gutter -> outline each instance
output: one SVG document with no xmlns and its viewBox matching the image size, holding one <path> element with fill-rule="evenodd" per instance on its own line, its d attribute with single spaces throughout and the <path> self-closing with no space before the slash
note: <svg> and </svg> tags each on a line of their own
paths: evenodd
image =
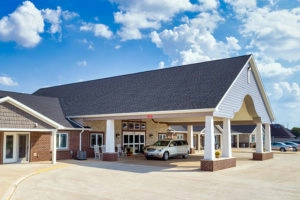
<svg viewBox="0 0 300 200">
<path fill-rule="evenodd" d="M 82 126 L 82 125 L 77 122 L 73 120 L 69 117 L 66 117 L 68 120 L 77 125 L 81 128 L 81 132 L 78 134 L 80 134 L 79 139 L 79 151 L 82 151 L 82 134 L 84 131 L 85 130 L 90 130 L 85 128 Z"/>
</svg>

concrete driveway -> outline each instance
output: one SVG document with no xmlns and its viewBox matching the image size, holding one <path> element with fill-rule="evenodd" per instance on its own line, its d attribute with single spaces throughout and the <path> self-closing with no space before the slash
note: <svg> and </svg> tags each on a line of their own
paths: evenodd
<svg viewBox="0 0 300 200">
<path fill-rule="evenodd" d="M 208 199 L 234 199 L 238 200 L 242 199 L 273 200 L 279 199 L 296 200 L 300 200 L 300 153 L 275 153 L 274 159 L 265 161 L 255 161 L 251 160 L 252 154 L 248 152 L 234 152 L 233 156 L 237 158 L 237 167 L 215 172 L 204 172 L 199 170 L 201 155 L 192 156 L 188 159 L 170 159 L 169 161 L 153 160 L 147 160 L 143 157 L 132 157 L 121 159 L 116 162 L 107 162 L 91 159 L 84 161 L 68 160 L 59 162 L 55 166 L 47 163 L 20 164 L 4 165 L 0 166 L 0 191 L 3 195 L 3 199 L 32 199 L 70 199 L 74 200 L 91 199 L 128 199 L 132 200 L 139 199 L 199 199 L 203 200 Z"/>
</svg>

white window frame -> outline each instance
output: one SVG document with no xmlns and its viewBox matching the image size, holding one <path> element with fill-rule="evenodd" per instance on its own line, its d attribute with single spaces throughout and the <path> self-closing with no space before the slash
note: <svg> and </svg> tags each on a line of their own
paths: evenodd
<svg viewBox="0 0 300 200">
<path fill-rule="evenodd" d="M 167 138 L 167 134 L 161 133 L 159 133 L 158 136 L 159 136 L 158 140 L 162 140 Z"/>
<path fill-rule="evenodd" d="M 184 139 L 184 134 L 180 134 L 182 133 L 178 134 L 177 132 L 176 137 L 178 139 Z"/>
<path fill-rule="evenodd" d="M 104 138 L 103 133 L 91 133 L 90 136 L 90 147 L 93 148 L 92 140 L 92 136 L 95 136 L 95 144 L 94 145 L 102 146 L 104 141 Z M 102 144 L 98 144 L 98 137 L 101 136 L 102 138 Z"/>
<path fill-rule="evenodd" d="M 64 150 L 69 148 L 69 134 L 67 133 L 56 133 L 56 138 L 57 136 L 56 141 L 57 139 L 56 148 L 59 150 L 64 149 Z M 61 147 L 60 145 L 62 140 L 62 136 L 65 135 L 66 135 L 66 145 L 65 147 Z"/>
</svg>

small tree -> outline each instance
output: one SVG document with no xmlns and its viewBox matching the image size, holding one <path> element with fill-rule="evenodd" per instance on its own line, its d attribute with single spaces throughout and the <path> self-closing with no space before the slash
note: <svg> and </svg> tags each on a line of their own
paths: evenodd
<svg viewBox="0 0 300 200">
<path fill-rule="evenodd" d="M 291 132 L 298 138 L 299 136 L 300 138 L 300 128 L 296 127 L 292 128 Z"/>
</svg>

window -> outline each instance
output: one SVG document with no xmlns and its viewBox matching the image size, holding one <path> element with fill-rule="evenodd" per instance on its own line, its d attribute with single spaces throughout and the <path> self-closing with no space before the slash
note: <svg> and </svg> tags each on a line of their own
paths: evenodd
<svg viewBox="0 0 300 200">
<path fill-rule="evenodd" d="M 177 139 L 183 139 L 184 138 L 183 134 L 177 134 Z"/>
<path fill-rule="evenodd" d="M 103 134 L 101 133 L 92 133 L 90 136 L 90 146 L 92 149 L 94 145 L 102 146 L 103 144 Z"/>
<path fill-rule="evenodd" d="M 56 148 L 59 149 L 67 149 L 68 147 L 68 133 L 57 133 L 56 136 Z"/>
<path fill-rule="evenodd" d="M 159 134 L 158 136 L 159 138 L 157 139 L 162 140 L 166 138 L 166 134 Z"/>
</svg>

